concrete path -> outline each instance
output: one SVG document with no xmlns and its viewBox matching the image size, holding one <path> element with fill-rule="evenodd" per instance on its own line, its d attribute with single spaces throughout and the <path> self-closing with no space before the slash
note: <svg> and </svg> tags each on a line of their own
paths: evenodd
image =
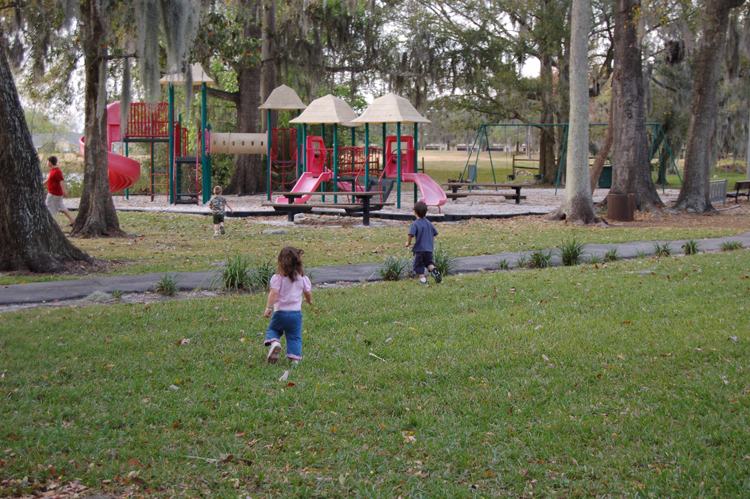
<svg viewBox="0 0 750 499">
<path fill-rule="evenodd" d="M 0 286 L 0 305 L 13 305 L 71 300 L 83 298 L 96 291 L 107 292 L 119 291 L 123 293 L 142 293 L 153 290 L 155 284 L 163 277 L 163 273 L 107 277 L 96 277 L 68 280 Z M 342 282 L 376 281 L 380 279 L 377 273 L 382 263 L 369 263 L 337 266 L 318 267 L 310 268 L 314 284 Z M 651 257 L 654 253 L 655 241 L 614 244 L 590 244 L 584 246 L 582 262 L 588 261 L 594 254 L 600 261 L 609 250 L 616 247 L 619 259 L 634 259 L 641 253 Z M 528 259 L 532 251 L 517 253 L 509 253 L 457 258 L 456 272 L 467 273 L 497 269 L 498 262 L 506 258 L 510 268 L 514 267 L 523 255 Z M 216 273 L 208 271 L 177 272 L 180 291 L 190 291 L 198 288 L 211 289 L 216 288 Z M 697 240 L 700 251 L 720 251 L 722 243 L 729 241 L 738 241 L 746 248 L 750 247 L 750 232 L 721 238 Z M 673 254 L 683 253 L 682 247 L 686 240 L 675 241 L 656 241 L 661 245 L 668 243 Z M 561 266 L 560 249 L 553 249 L 552 266 Z"/>
</svg>

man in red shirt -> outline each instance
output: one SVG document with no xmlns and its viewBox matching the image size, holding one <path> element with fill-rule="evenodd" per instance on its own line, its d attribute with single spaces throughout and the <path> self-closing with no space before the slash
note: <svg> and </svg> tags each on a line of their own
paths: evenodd
<svg viewBox="0 0 750 499">
<path fill-rule="evenodd" d="M 57 166 L 57 158 L 51 155 L 48 160 L 48 166 L 50 167 L 49 176 L 46 182 L 48 189 L 48 194 L 46 200 L 46 205 L 53 216 L 60 212 L 66 215 L 72 227 L 74 219 L 63 203 L 63 198 L 67 197 L 67 193 L 64 182 L 62 172 Z"/>
</svg>

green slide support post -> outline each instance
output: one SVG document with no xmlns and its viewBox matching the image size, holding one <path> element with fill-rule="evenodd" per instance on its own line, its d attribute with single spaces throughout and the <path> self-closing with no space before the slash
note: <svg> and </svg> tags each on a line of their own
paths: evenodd
<svg viewBox="0 0 750 499">
<path fill-rule="evenodd" d="M 272 162 L 271 155 L 272 140 L 271 131 L 271 112 L 270 108 L 267 112 L 267 200 L 271 202 L 271 166 Z"/>
<path fill-rule="evenodd" d="M 335 194 L 338 190 L 338 124 L 333 124 L 333 185 L 333 190 Z M 334 195 L 334 204 L 338 203 L 337 202 L 337 197 L 338 196 Z"/>
<path fill-rule="evenodd" d="M 414 122 L 414 173 L 418 173 L 418 151 L 419 147 L 418 136 L 418 124 Z M 418 190 L 416 182 L 414 185 L 414 201 L 416 202 L 418 198 Z"/>
<path fill-rule="evenodd" d="M 401 122 L 398 122 L 397 125 L 397 188 L 397 208 L 400 209 L 401 207 L 401 182 L 402 168 L 401 161 L 402 157 L 401 148 Z"/>
<path fill-rule="evenodd" d="M 365 190 L 369 190 L 369 123 L 365 123 L 364 139 L 365 141 Z"/>
<path fill-rule="evenodd" d="M 202 166 L 202 203 L 205 204 L 210 200 L 211 194 L 211 167 L 210 158 L 206 151 L 207 139 L 207 131 L 211 129 L 207 122 L 207 85 L 203 81 L 201 89 L 202 100 L 201 105 L 201 138 L 202 142 L 201 147 L 202 156 L 201 160 Z"/>
<path fill-rule="evenodd" d="M 169 141 L 168 145 L 169 149 L 169 162 L 168 164 L 169 184 L 168 188 L 169 192 L 169 204 L 174 204 L 174 180 L 173 176 L 174 154 L 174 87 L 173 83 L 169 83 L 168 91 L 169 131 Z"/>
</svg>

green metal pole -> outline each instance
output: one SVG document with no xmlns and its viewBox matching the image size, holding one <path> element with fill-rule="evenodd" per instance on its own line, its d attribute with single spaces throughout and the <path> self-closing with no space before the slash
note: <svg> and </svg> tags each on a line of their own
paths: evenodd
<svg viewBox="0 0 750 499">
<path fill-rule="evenodd" d="M 563 163 L 565 156 L 565 152 L 568 134 L 568 124 L 565 124 L 565 133 L 562 146 L 560 159 L 560 163 L 558 168 L 558 172 L 555 191 L 555 195 L 557 195 L 557 190 L 558 190 L 561 173 L 563 167 Z"/>
<path fill-rule="evenodd" d="M 151 200 L 153 203 L 154 199 L 154 186 L 155 188 L 154 181 L 155 166 L 154 163 L 155 159 L 154 148 L 154 143 L 152 140 L 150 144 L 151 154 L 150 162 L 151 166 Z"/>
<path fill-rule="evenodd" d="M 175 187 L 174 189 L 175 193 L 175 202 L 177 202 L 181 197 L 178 195 L 182 193 L 182 163 L 179 163 L 179 168 L 177 163 L 175 159 L 175 173 L 174 177 Z M 179 147 L 176 156 L 180 155 L 182 150 L 182 118 L 181 113 L 178 116 L 178 135 L 177 139 L 179 143 Z"/>
<path fill-rule="evenodd" d="M 297 128 L 297 162 L 296 160 L 297 166 L 297 180 L 301 176 L 302 170 L 302 159 L 301 155 L 302 130 L 302 125 L 298 123 Z M 297 110 L 297 116 L 301 115 L 301 110 Z"/>
<path fill-rule="evenodd" d="M 351 146 L 354 147 L 355 147 L 356 143 L 356 129 L 357 128 L 353 127 L 351 129 Z"/>
<path fill-rule="evenodd" d="M 402 173 L 401 158 L 402 157 L 401 150 L 401 122 L 398 122 L 397 125 L 397 208 L 400 209 L 401 207 L 401 177 Z"/>
<path fill-rule="evenodd" d="M 333 190 L 335 194 L 338 190 L 338 125 L 334 123 L 333 128 Z M 334 195 L 334 204 L 338 203 L 337 202 L 337 197 L 338 196 Z"/>
<path fill-rule="evenodd" d="M 301 148 L 302 155 L 301 159 L 302 169 L 302 173 L 306 172 L 307 142 L 307 129 L 306 124 L 302 124 L 302 150 Z"/>
<path fill-rule="evenodd" d="M 128 144 L 129 146 L 128 142 L 126 142 L 124 143 L 125 151 L 125 156 L 128 157 L 129 151 Z M 126 188 L 125 192 L 125 196 L 129 201 L 129 188 Z"/>
<path fill-rule="evenodd" d="M 169 130 L 169 162 L 168 166 L 169 182 L 168 190 L 169 194 L 169 203 L 174 205 L 174 193 L 173 184 L 174 180 L 173 176 L 174 152 L 174 84 L 170 82 L 168 90 Z"/>
<path fill-rule="evenodd" d="M 482 125 L 476 136 L 471 148 L 470 153 L 467 158 L 467 161 L 464 170 L 459 178 L 459 182 L 463 182 L 465 178 L 465 174 L 468 174 L 468 167 L 472 157 L 473 157 L 474 146 L 476 145 L 480 135 L 482 129 L 484 125 Z M 477 160 L 474 168 L 478 167 L 478 161 L 479 159 L 477 155 Z M 467 150 L 468 152 L 468 144 L 466 144 Z"/>
<path fill-rule="evenodd" d="M 418 124 L 414 122 L 414 173 L 418 173 L 418 151 L 419 147 L 418 134 Z M 414 183 L 414 199 L 416 203 L 418 196 L 418 190 L 416 182 Z"/>
<path fill-rule="evenodd" d="M 386 123 L 382 123 L 382 129 L 383 159 L 383 171 L 385 171 L 387 165 L 386 160 L 387 156 L 386 151 L 386 139 L 387 127 Z"/>
<path fill-rule="evenodd" d="M 267 112 L 267 198 L 269 202 L 271 199 L 271 165 L 272 163 L 271 156 L 272 139 L 271 134 L 271 111 L 270 108 Z"/>
<path fill-rule="evenodd" d="M 673 163 L 679 179 L 681 184 L 682 184 L 682 179 L 678 168 L 667 139 L 660 124 L 659 125 L 659 130 L 660 130 L 664 140 Z"/>
<path fill-rule="evenodd" d="M 364 141 L 365 139 L 365 190 L 369 190 L 369 123 L 365 123 L 365 133 L 364 131 L 365 136 Z"/>
<path fill-rule="evenodd" d="M 207 203 L 210 199 L 211 189 L 211 168 L 210 159 L 206 151 L 207 131 L 209 128 L 207 124 L 207 85 L 203 81 L 201 91 L 202 96 L 201 115 L 201 138 L 202 142 L 201 147 L 202 156 L 201 160 L 202 166 L 202 200 L 203 204 Z"/>
<path fill-rule="evenodd" d="M 479 140 L 477 152 L 477 160 L 475 164 L 473 176 L 469 180 L 469 182 L 475 182 L 477 181 L 479 161 L 480 160 L 481 150 L 482 145 L 485 134 L 480 132 L 478 135 Z M 485 127 L 481 127 L 480 131 L 485 131 Z M 469 185 L 469 192 L 472 192 L 472 187 Z"/>
<path fill-rule="evenodd" d="M 204 176 L 204 192 L 203 196 L 204 204 L 210 200 L 211 194 L 211 189 L 212 179 L 211 181 L 212 169 L 211 158 L 210 154 L 206 154 L 205 159 L 206 170 L 208 173 L 208 188 L 206 191 L 205 184 L 206 186 L 205 180 L 206 176 Z M 206 130 L 206 134 L 210 134 L 211 128 L 210 123 L 206 123 L 205 130 Z M 206 138 L 204 135 L 204 142 L 203 147 L 207 148 L 206 142 Z"/>
<path fill-rule="evenodd" d="M 324 145 L 325 143 L 325 124 L 321 124 L 321 135 L 323 139 Z"/>
<path fill-rule="evenodd" d="M 492 174 L 493 176 L 493 183 L 497 184 L 496 177 L 494 169 L 494 165 L 491 154 L 491 146 L 487 133 L 487 128 L 483 127 L 484 131 L 484 135 L 486 139 L 488 146 L 488 153 L 490 161 Z M 496 185 L 495 190 L 498 191 L 498 187 Z"/>
</svg>

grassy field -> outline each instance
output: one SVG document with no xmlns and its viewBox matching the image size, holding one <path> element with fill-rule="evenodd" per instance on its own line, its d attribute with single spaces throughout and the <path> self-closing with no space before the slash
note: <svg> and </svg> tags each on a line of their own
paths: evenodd
<svg viewBox="0 0 750 499">
<path fill-rule="evenodd" d="M 750 267 L 747 250 L 727 253 L 446 278 L 442 285 L 422 287 L 411 281 L 314 290 L 314 301 L 321 313 L 305 310 L 303 361 L 298 367 L 264 365 L 262 294 L 203 300 L 34 310 L 5 314 L 0 328 L 0 496 L 28 493 L 76 480 L 99 491 L 134 490 L 150 497 L 244 497 L 748 497 L 750 383 L 747 315 Z"/>
<path fill-rule="evenodd" d="M 120 212 L 119 217 L 121 226 L 127 233 L 135 233 L 139 237 L 123 239 L 74 239 L 74 243 L 93 257 L 113 262 L 105 275 L 117 275 L 172 271 L 215 270 L 230 254 L 243 253 L 259 264 L 274 260 L 282 246 L 292 245 L 305 249 L 306 266 L 318 266 L 379 262 L 387 256 L 407 256 L 403 248 L 409 223 L 405 222 L 383 227 L 329 227 L 318 225 L 302 225 L 289 227 L 286 235 L 262 235 L 269 226 L 257 223 L 254 219 L 229 219 L 226 223 L 230 238 L 212 239 L 213 229 L 209 217 L 177 214 Z M 574 227 L 544 222 L 541 217 L 522 217 L 502 220 L 474 220 L 465 222 L 437 224 L 440 235 L 436 241 L 454 256 L 469 256 L 558 247 L 564 239 L 574 238 L 583 243 L 615 243 L 642 240 L 670 240 L 691 237 L 695 239 L 730 235 L 744 230 L 715 227 L 701 228 L 650 227 L 646 228 L 622 227 L 605 229 L 598 227 Z M 0 285 L 60 279 L 60 276 L 0 275 Z M 58 214 L 58 223 L 63 224 L 64 216 Z"/>
</svg>

